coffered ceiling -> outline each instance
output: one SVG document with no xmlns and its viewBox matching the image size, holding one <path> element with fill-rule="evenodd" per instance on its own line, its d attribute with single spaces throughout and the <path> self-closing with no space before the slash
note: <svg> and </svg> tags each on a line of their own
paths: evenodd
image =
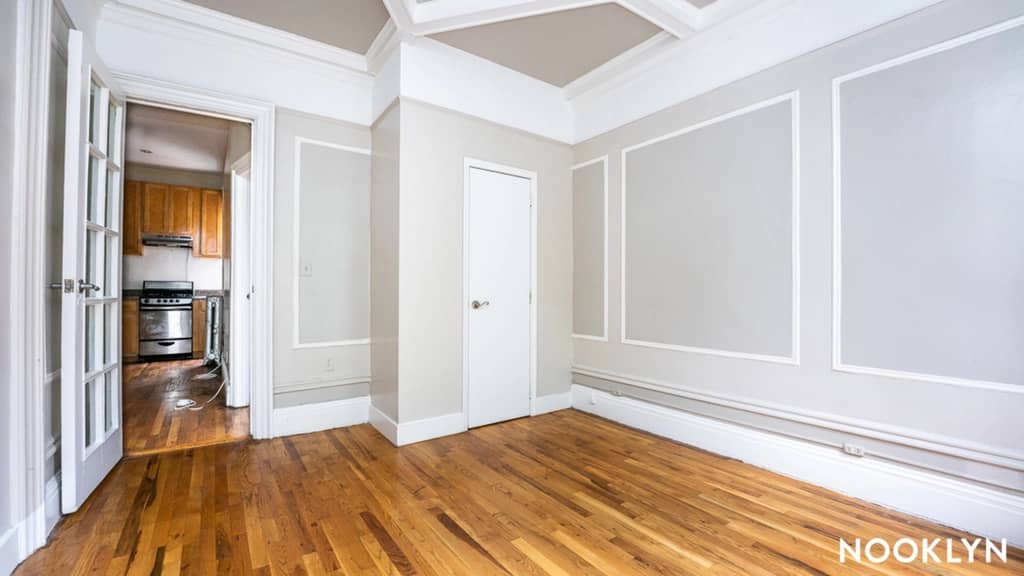
<svg viewBox="0 0 1024 576">
<path fill-rule="evenodd" d="M 285 2 L 242 0 L 186 0 L 192 5 L 291 33 L 339 49 L 337 61 L 373 53 L 393 31 L 400 38 L 426 37 L 559 87 L 569 86 L 595 70 L 626 66 L 678 40 L 689 38 L 751 7 L 763 0 L 292 0 Z M 125 3 L 180 2 L 180 0 L 117 0 Z M 386 26 L 389 18 L 395 26 Z"/>
</svg>

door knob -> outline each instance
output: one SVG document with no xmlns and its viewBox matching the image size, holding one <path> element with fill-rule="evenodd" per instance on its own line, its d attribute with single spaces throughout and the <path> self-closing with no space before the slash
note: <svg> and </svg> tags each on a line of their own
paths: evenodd
<svg viewBox="0 0 1024 576">
<path fill-rule="evenodd" d="M 479 309 L 490 305 L 489 301 L 483 301 L 473 300 L 471 303 L 471 308 L 475 309 Z"/>
<path fill-rule="evenodd" d="M 94 291 L 98 291 L 102 288 L 98 285 L 93 283 L 79 280 L 79 292 Z"/>
</svg>

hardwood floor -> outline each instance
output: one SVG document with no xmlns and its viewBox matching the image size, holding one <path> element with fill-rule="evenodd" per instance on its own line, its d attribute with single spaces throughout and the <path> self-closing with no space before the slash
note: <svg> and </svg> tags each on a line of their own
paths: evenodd
<svg viewBox="0 0 1024 576">
<path fill-rule="evenodd" d="M 62 522 L 49 546 L 33 555 L 17 574 L 362 574 L 622 574 L 1023 574 L 1024 554 L 1011 549 L 1009 564 L 903 565 L 891 561 L 881 565 L 838 564 L 838 538 L 959 538 L 963 534 L 574 411 L 566 411 L 486 427 L 397 449 L 367 424 L 292 437 L 160 454 L 123 461 L 79 511 Z"/>
<path fill-rule="evenodd" d="M 211 397 L 220 385 L 222 374 L 211 380 L 193 380 L 192 378 L 210 371 L 200 360 L 179 360 L 124 365 L 123 410 L 125 451 L 127 455 L 140 455 L 172 450 L 179 450 L 242 440 L 249 437 L 248 408 L 235 409 L 226 407 L 224 391 L 203 410 L 175 409 L 175 404 L 179 399 L 188 398 L 200 403 Z"/>
</svg>

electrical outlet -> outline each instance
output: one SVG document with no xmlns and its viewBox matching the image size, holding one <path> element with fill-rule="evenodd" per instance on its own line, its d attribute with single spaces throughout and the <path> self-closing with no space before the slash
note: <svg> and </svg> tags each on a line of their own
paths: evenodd
<svg viewBox="0 0 1024 576">
<path fill-rule="evenodd" d="M 308 262 L 303 262 L 300 266 L 300 271 L 299 273 L 300 277 L 310 277 L 313 275 L 312 268 L 312 264 Z"/>
<path fill-rule="evenodd" d="M 595 394 L 592 390 L 589 395 L 589 404 L 592 405 L 596 405 L 597 402 Z"/>
<path fill-rule="evenodd" d="M 843 443 L 843 451 L 847 454 L 857 457 L 861 457 L 865 456 L 865 451 L 863 447 L 847 443 Z"/>
<path fill-rule="evenodd" d="M 335 369 L 333 358 L 328 357 L 326 360 L 325 371 L 330 372 L 334 371 Z"/>
</svg>

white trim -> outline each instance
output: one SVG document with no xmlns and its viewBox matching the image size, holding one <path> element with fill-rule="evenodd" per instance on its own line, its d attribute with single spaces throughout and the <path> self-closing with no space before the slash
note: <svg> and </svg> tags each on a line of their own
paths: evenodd
<svg viewBox="0 0 1024 576">
<path fill-rule="evenodd" d="M 274 391 L 275 395 L 282 394 L 287 394 L 319 389 L 332 388 L 364 384 L 370 384 L 371 380 L 370 376 L 356 376 L 347 378 L 327 377 L 322 377 L 289 382 L 280 382 L 276 383 Z"/>
<path fill-rule="evenodd" d="M 11 189 L 11 214 L 8 231 L 10 263 L 4 279 L 10 289 L 9 300 L 4 303 L 10 313 L 10 324 L 6 327 L 11 345 L 10 356 L 2 359 L 4 377 L 10 384 L 11 395 L 7 404 L 0 409 L 5 415 L 1 442 L 8 445 L 10 460 L 2 463 L 2 474 L 8 477 L 9 493 L 0 496 L 10 501 L 10 521 L 15 525 L 0 538 L 0 573 L 4 573 L 45 543 L 48 532 L 45 521 L 46 487 L 45 467 L 48 435 L 44 428 L 44 411 L 49 409 L 43 399 L 46 387 L 44 297 L 48 281 L 44 255 L 49 113 L 49 77 L 52 49 L 61 50 L 66 57 L 67 34 L 60 26 L 70 27 L 69 19 L 60 4 L 48 1 L 18 0 L 16 8 L 16 53 L 13 79 L 15 92 L 12 175 L 6 175 Z"/>
<path fill-rule="evenodd" d="M 621 153 L 620 224 L 620 245 L 621 253 L 620 276 L 620 343 L 629 345 L 749 360 L 761 361 L 798 366 L 800 362 L 800 233 L 800 199 L 799 90 L 795 90 L 726 113 L 639 143 L 622 149 Z M 629 152 L 689 133 L 746 114 L 781 103 L 790 101 L 792 162 L 791 169 L 792 190 L 791 255 L 792 268 L 791 289 L 791 356 L 781 356 L 750 353 L 702 347 L 661 343 L 627 338 L 626 323 L 626 280 L 627 276 L 626 253 L 627 157 Z"/>
<path fill-rule="evenodd" d="M 588 366 L 574 365 L 571 372 L 582 376 L 604 380 L 646 390 L 787 421 L 813 426 L 973 461 L 1024 472 L 1024 453 L 990 446 L 957 438 L 869 420 L 838 415 L 833 413 L 795 408 L 791 406 L 750 397 L 733 395 L 667 381 L 620 373 Z"/>
<path fill-rule="evenodd" d="M 568 409 L 572 407 L 572 396 L 571 390 L 566 392 L 537 396 L 534 400 L 531 411 L 531 416 L 535 416 L 560 410 Z"/>
<path fill-rule="evenodd" d="M 386 414 L 371 403 L 369 410 L 369 423 L 379 432 L 394 445 L 398 447 L 398 424 Z"/>
<path fill-rule="evenodd" d="M 609 264 L 609 171 L 608 162 L 609 156 L 606 154 L 597 158 L 574 165 L 571 169 L 573 173 L 577 170 L 601 162 L 603 166 L 603 277 L 603 330 L 602 335 L 595 335 L 572 333 L 572 338 L 603 342 L 607 342 L 609 338 L 609 272 L 608 268 Z"/>
<path fill-rule="evenodd" d="M 361 54 L 279 29 L 270 27 L 194 4 L 177 0 L 113 0 L 107 9 L 132 10 L 239 39 L 280 50 L 294 55 L 327 63 L 359 72 L 367 72 L 366 58 Z"/>
<path fill-rule="evenodd" d="M 400 45 L 401 40 L 401 36 L 393 19 L 389 19 L 377 35 L 368 50 L 365 56 L 367 70 L 376 75 L 395 49 Z"/>
<path fill-rule="evenodd" d="M 458 412 L 435 417 L 400 423 L 398 427 L 398 446 L 402 446 L 441 437 L 466 432 L 466 413 Z"/>
<path fill-rule="evenodd" d="M 461 412 L 449 414 L 402 423 L 397 423 L 389 416 L 371 404 L 369 408 L 369 423 L 395 446 L 403 446 L 445 436 L 461 433 L 467 431 L 465 413 Z"/>
<path fill-rule="evenodd" d="M 370 399 L 368 395 L 353 398 L 278 408 L 274 409 L 273 416 L 275 435 L 277 437 L 308 433 L 366 423 L 369 418 Z"/>
<path fill-rule="evenodd" d="M 372 153 L 371 149 L 350 146 L 299 136 L 295 136 L 294 141 L 293 194 L 293 234 L 292 243 L 293 247 L 292 294 L 292 349 L 309 349 L 366 345 L 370 343 L 369 337 L 362 338 L 314 342 L 300 342 L 300 316 L 299 312 L 301 303 L 299 294 L 301 248 L 300 244 L 301 226 L 300 210 L 301 206 L 301 168 L 302 144 L 310 144 L 371 157 Z"/>
<path fill-rule="evenodd" d="M 535 172 L 466 156 L 464 160 L 463 219 L 462 241 L 463 247 L 462 272 L 462 389 L 463 429 L 469 429 L 469 416 L 468 401 L 469 385 L 468 370 L 469 358 L 468 341 L 466 337 L 469 327 L 469 235 L 470 215 L 469 208 L 470 182 L 470 170 L 475 168 L 522 178 L 530 181 L 530 316 L 530 354 L 529 363 L 530 413 L 533 413 L 533 404 L 537 394 L 538 347 L 537 342 L 538 261 L 538 229 L 537 225 L 538 199 L 538 176 Z"/>
<path fill-rule="evenodd" d="M 252 222 L 250 229 L 252 262 L 251 277 L 253 285 L 250 326 L 252 330 L 250 428 L 254 440 L 273 437 L 273 245 L 273 189 L 275 110 L 273 104 L 214 92 L 182 84 L 162 81 L 138 75 L 113 72 L 127 99 L 165 107 L 169 106 L 245 119 L 252 121 L 252 133 L 250 195 Z M 246 362 L 245 357 L 239 356 L 237 361 Z"/>
<path fill-rule="evenodd" d="M 945 384 L 973 388 L 1024 394 L 1024 383 L 1016 384 L 872 367 L 844 363 L 841 356 L 842 312 L 842 217 L 841 130 L 842 126 L 840 109 L 841 87 L 843 83 L 939 53 L 1024 25 L 1024 15 L 943 42 L 834 78 L 832 84 L 833 181 L 832 190 L 833 222 L 832 253 L 832 370 L 850 373 Z"/>
<path fill-rule="evenodd" d="M 630 426 L 839 492 L 954 527 L 993 538 L 1004 538 L 1018 546 L 1024 543 L 1024 497 L 941 475 L 868 457 L 858 458 L 846 455 L 839 449 L 769 433 L 625 397 L 619 397 L 584 386 L 573 385 L 573 407 Z"/>
<path fill-rule="evenodd" d="M 562 89 L 564 97 L 569 100 L 611 81 L 620 75 L 667 51 L 676 45 L 678 39 L 667 32 L 662 31 L 641 43 L 625 51 L 565 85 Z"/>
</svg>

